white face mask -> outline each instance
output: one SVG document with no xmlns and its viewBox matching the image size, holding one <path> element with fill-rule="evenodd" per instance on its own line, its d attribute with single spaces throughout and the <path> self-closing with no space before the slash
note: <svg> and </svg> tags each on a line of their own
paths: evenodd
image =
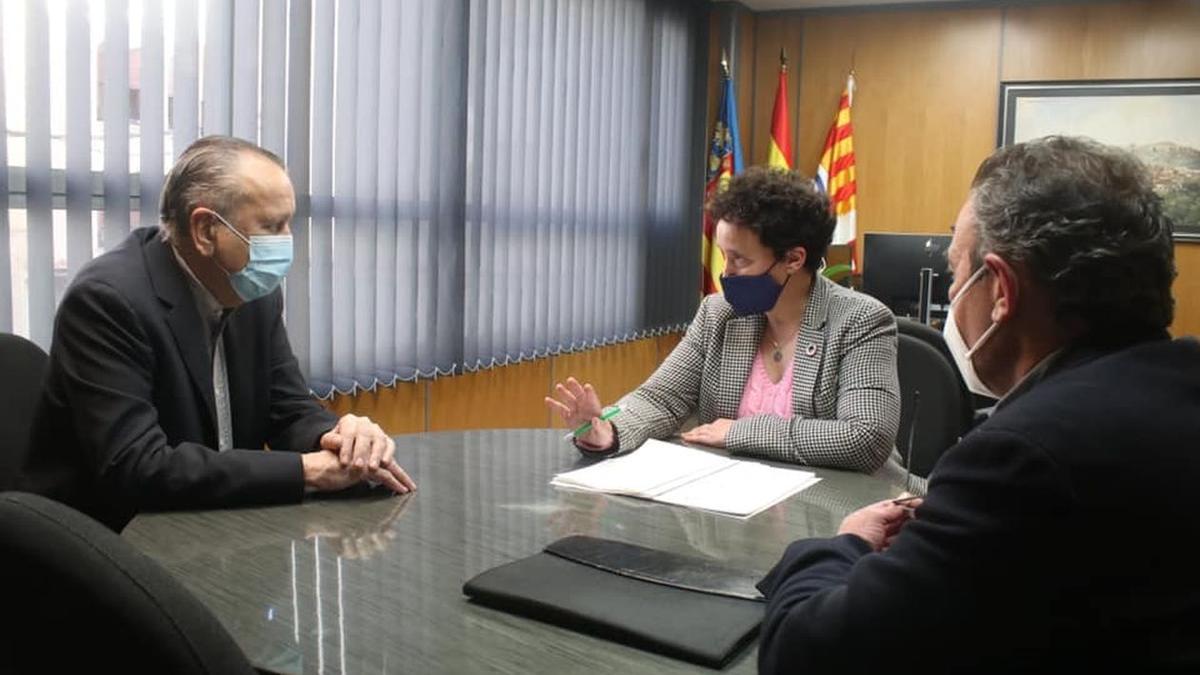
<svg viewBox="0 0 1200 675">
<path fill-rule="evenodd" d="M 971 358 L 993 333 L 999 324 L 993 322 L 972 347 L 968 348 L 955 320 L 955 309 L 968 290 L 982 275 L 988 269 L 984 265 L 970 277 L 950 304 L 943 331 L 950 352 L 969 390 L 973 393 L 999 399 L 1001 395 L 993 391 L 981 381 L 974 368 Z"/>
</svg>

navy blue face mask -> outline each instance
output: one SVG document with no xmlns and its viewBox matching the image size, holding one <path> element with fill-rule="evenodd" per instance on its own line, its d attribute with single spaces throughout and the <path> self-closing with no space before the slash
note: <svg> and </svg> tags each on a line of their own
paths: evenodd
<svg viewBox="0 0 1200 675">
<path fill-rule="evenodd" d="M 790 274 L 782 285 L 769 276 L 775 265 L 773 264 L 767 271 L 759 275 L 750 275 L 721 276 L 721 283 L 725 299 L 732 305 L 735 314 L 742 316 L 764 313 L 773 308 L 791 276 Z"/>
</svg>

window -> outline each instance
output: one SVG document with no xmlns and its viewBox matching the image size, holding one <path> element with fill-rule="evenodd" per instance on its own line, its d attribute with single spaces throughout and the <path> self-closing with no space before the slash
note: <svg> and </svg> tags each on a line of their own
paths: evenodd
<svg viewBox="0 0 1200 675">
<path fill-rule="evenodd" d="M 48 345 L 54 308 L 79 266 L 120 242 L 132 228 L 157 222 L 157 200 L 164 173 L 179 152 L 201 134 L 231 134 L 257 142 L 285 158 L 297 192 L 296 261 L 286 283 L 288 335 L 317 394 L 483 367 L 626 339 L 687 322 L 698 298 L 702 77 L 698 69 L 705 8 L 680 0 L 208 0 L 25 0 L 0 6 L 0 27 L 5 35 L 0 72 L 0 152 L 6 168 L 0 184 L 0 281 L 0 326 Z"/>
</svg>

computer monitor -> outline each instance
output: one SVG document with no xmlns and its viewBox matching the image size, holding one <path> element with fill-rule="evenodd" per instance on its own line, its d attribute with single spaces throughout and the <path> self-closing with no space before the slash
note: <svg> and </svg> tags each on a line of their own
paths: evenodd
<svg viewBox="0 0 1200 675">
<path fill-rule="evenodd" d="M 944 318 L 948 305 L 948 293 L 951 282 L 946 255 L 951 239 L 948 235 L 875 233 L 866 233 L 864 237 L 863 256 L 862 290 L 883 302 L 898 316 L 919 318 L 921 268 L 930 268 L 933 273 L 931 300 L 931 314 L 933 318 Z"/>
</svg>

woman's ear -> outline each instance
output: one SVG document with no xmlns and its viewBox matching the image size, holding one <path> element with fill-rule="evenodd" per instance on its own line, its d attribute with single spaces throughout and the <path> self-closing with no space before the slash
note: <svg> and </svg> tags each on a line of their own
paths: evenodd
<svg viewBox="0 0 1200 675">
<path fill-rule="evenodd" d="M 807 251 L 805 247 L 801 246 L 797 246 L 788 250 L 784 257 L 784 261 L 786 269 L 789 274 L 794 274 L 799 272 L 804 268 L 807 261 Z"/>
</svg>

